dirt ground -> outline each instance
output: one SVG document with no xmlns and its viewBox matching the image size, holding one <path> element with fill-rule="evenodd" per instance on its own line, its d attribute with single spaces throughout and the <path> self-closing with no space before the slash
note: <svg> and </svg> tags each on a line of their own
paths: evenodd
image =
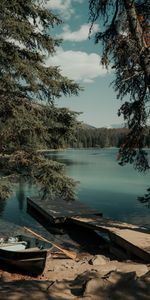
<svg viewBox="0 0 150 300">
<path fill-rule="evenodd" d="M 90 255 L 82 255 L 76 260 L 65 258 L 53 258 L 49 255 L 43 274 L 37 277 L 33 277 L 25 275 L 21 275 L 0 270 L 0 299 L 7 300 L 24 300 L 28 299 L 35 300 L 63 300 L 74 299 L 111 300 L 148 300 L 150 293 L 150 266 L 144 264 L 134 263 L 130 261 L 122 262 L 108 258 L 103 255 L 98 255 L 94 256 Z"/>
</svg>

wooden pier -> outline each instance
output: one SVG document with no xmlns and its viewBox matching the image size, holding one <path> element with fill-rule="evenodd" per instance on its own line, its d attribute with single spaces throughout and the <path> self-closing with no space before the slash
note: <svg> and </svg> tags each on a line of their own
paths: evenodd
<svg viewBox="0 0 150 300">
<path fill-rule="evenodd" d="M 59 199 L 56 200 L 42 199 L 35 197 L 27 197 L 27 209 L 29 210 L 33 209 L 42 216 L 48 221 L 52 223 L 53 224 L 62 224 L 66 222 L 66 220 L 74 216 L 87 216 L 85 217 L 92 216 L 102 216 L 102 213 L 99 212 L 93 209 L 88 208 L 80 202 L 78 201 L 66 201 Z"/>
<path fill-rule="evenodd" d="M 143 260 L 148 263 L 150 263 L 150 231 L 145 228 L 140 227 L 135 225 L 121 222 L 108 219 L 101 217 L 95 216 L 87 218 L 85 217 L 77 216 L 75 217 L 71 217 L 70 221 L 79 225 L 98 231 L 106 233 L 109 235 L 111 241 L 115 244 L 119 246 L 122 250 L 124 249 L 129 256 L 130 258 L 130 254 L 135 256 L 135 258 L 139 258 Z"/>
<path fill-rule="evenodd" d="M 66 202 L 62 200 L 54 201 L 48 200 L 43 200 L 35 198 L 28 198 L 27 202 L 30 209 L 33 209 L 42 215 L 43 219 L 50 222 L 54 224 L 73 223 L 90 229 L 108 234 L 112 244 L 116 245 L 127 253 L 129 258 L 131 253 L 131 255 L 138 259 L 139 258 L 148 263 L 150 263 L 150 232 L 145 228 L 130 224 L 112 220 L 108 219 L 102 217 L 102 213 L 98 213 L 96 210 L 88 208 L 77 201 L 71 202 Z"/>
</svg>

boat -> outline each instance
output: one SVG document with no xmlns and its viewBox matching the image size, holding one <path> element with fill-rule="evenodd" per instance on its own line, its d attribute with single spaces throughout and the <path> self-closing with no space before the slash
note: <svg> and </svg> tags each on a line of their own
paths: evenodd
<svg viewBox="0 0 150 300">
<path fill-rule="evenodd" d="M 52 244 L 41 241 L 38 239 L 23 235 L 19 235 L 17 236 L 6 238 L 0 238 L 0 264 L 1 268 L 15 272 L 35 276 L 37 276 L 43 273 L 45 267 L 47 254 L 50 249 L 52 248 Z"/>
</svg>

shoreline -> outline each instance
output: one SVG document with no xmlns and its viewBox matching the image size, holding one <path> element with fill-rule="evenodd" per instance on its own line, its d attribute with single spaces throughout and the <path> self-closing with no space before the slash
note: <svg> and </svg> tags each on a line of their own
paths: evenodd
<svg viewBox="0 0 150 300">
<path fill-rule="evenodd" d="M 98 248 L 92 242 L 92 251 L 94 247 L 94 254 L 87 250 L 83 250 L 77 253 L 76 259 L 70 259 L 54 248 L 52 253 L 48 253 L 44 271 L 41 275 L 34 277 L 27 275 L 21 275 L 17 273 L 12 273 L 0 269 L 0 278 L 1 282 L 0 291 L 0 299 L 7 300 L 24 300 L 29 298 L 31 300 L 77 300 L 81 299 L 86 300 L 138 300 L 148 300 L 147 297 L 150 291 L 150 264 L 140 262 L 136 262 L 127 258 L 117 258 L 118 253 L 110 250 L 110 245 L 101 241 Z M 15 231 L 19 233 L 21 229 L 18 225 L 11 224 L 10 231 Z M 1 228 L 4 230 L 6 226 L 6 222 L 2 222 Z"/>
<path fill-rule="evenodd" d="M 5 271 L 0 271 L 0 274 L 2 285 L 0 289 L 0 295 L 1 299 L 5 300 L 7 290 L 7 299 L 12 300 L 20 300 L 27 299 L 27 291 L 29 292 L 28 299 L 40 299 L 44 300 L 48 299 L 55 300 L 84 299 L 101 300 L 106 300 L 110 299 L 121 300 L 134 299 L 135 293 L 135 285 L 137 286 L 136 293 L 141 293 L 141 285 L 145 283 L 144 289 L 142 286 L 143 298 L 138 298 L 140 299 L 147 300 L 147 289 L 149 289 L 150 271 L 150 266 L 140 263 L 134 263 L 130 261 L 121 262 L 113 259 L 111 260 L 107 257 L 103 255 L 97 255 L 93 256 L 85 254 L 76 261 L 66 258 L 61 259 L 57 258 L 53 258 L 49 255 L 47 259 L 47 263 L 43 274 L 37 277 L 34 277 L 16 274 L 12 274 Z"/>
</svg>

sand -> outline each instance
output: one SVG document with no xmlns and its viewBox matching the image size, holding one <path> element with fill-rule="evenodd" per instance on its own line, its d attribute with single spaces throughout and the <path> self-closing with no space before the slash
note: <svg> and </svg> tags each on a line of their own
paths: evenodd
<svg viewBox="0 0 150 300">
<path fill-rule="evenodd" d="M 16 273 L 12 274 L 8 272 L 0 270 L 0 299 L 15 300 L 27 300 L 25 299 L 38 300 L 51 300 L 84 299 L 103 300 L 107 299 L 116 300 L 135 300 L 139 299 L 148 300 L 150 293 L 150 266 L 148 265 L 136 263 L 129 261 L 120 262 L 102 255 L 93 256 L 88 254 L 83 254 L 76 260 L 65 258 L 53 258 L 50 254 L 47 260 L 46 266 L 42 275 L 35 277 L 20 275 Z"/>
</svg>

